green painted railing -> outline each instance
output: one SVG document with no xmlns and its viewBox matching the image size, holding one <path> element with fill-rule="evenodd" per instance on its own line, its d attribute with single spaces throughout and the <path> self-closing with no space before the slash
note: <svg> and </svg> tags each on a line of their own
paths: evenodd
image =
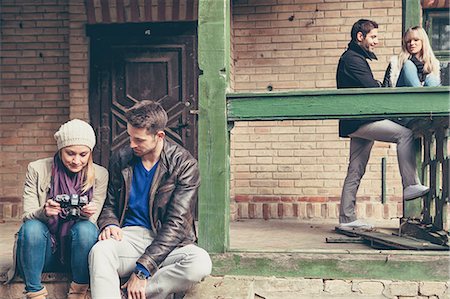
<svg viewBox="0 0 450 299">
<path fill-rule="evenodd" d="M 231 93 L 227 95 L 227 109 L 228 121 L 270 120 L 291 119 L 329 119 L 408 116 L 445 116 L 449 114 L 450 108 L 449 87 L 437 87 L 435 88 L 410 88 L 380 89 L 356 89 L 334 90 L 317 90 L 295 91 L 272 93 Z"/>
</svg>

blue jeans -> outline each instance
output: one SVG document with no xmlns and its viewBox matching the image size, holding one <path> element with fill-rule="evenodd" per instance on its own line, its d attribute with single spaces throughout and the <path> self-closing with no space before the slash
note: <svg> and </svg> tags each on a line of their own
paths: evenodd
<svg viewBox="0 0 450 299">
<path fill-rule="evenodd" d="M 59 260 L 59 252 L 52 253 L 50 233 L 46 224 L 38 220 L 27 220 L 21 227 L 18 234 L 17 251 L 17 264 L 19 272 L 23 278 L 25 283 L 25 291 L 32 292 L 40 291 L 44 287 L 41 283 L 41 274 L 44 272 L 60 271 L 62 266 Z M 97 240 L 98 233 L 98 229 L 92 222 L 83 220 L 76 223 L 70 230 L 71 241 L 69 250 L 71 258 L 70 262 L 72 278 L 73 281 L 80 284 L 89 284 L 88 255 L 90 250 Z"/>
<path fill-rule="evenodd" d="M 418 71 L 416 65 L 410 60 L 406 60 L 399 75 L 398 81 L 397 82 L 396 87 L 421 87 L 422 85 L 420 81 L 417 73 Z M 431 87 L 440 86 L 440 80 L 436 76 L 432 74 L 428 74 L 425 79 L 423 86 L 427 86 Z"/>
</svg>

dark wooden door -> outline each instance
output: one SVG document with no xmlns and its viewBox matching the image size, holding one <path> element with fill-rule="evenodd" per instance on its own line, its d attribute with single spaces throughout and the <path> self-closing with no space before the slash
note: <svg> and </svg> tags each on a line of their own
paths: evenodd
<svg viewBox="0 0 450 299">
<path fill-rule="evenodd" d="M 198 72 L 195 34 L 172 34 L 168 31 L 165 35 L 145 36 L 148 29 L 143 31 L 142 36 L 123 36 L 119 39 L 112 37 L 99 37 L 94 39 L 91 49 L 90 116 L 97 133 L 99 142 L 94 152 L 94 158 L 97 163 L 107 166 L 109 161 L 110 152 L 129 144 L 129 140 L 126 130 L 125 110 L 141 100 L 153 100 L 159 102 L 168 113 L 169 120 L 166 132 L 167 137 L 182 145 L 197 158 L 197 132 L 196 113 L 198 104 L 197 99 L 197 84 Z"/>
</svg>

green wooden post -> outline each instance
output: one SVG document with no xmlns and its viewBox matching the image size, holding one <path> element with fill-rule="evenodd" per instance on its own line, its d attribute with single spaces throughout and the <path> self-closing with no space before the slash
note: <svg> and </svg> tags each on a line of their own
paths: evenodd
<svg viewBox="0 0 450 299">
<path fill-rule="evenodd" d="M 420 0 L 402 0 L 402 32 L 405 32 L 408 28 L 421 25 L 421 7 Z"/>
<path fill-rule="evenodd" d="M 229 157 L 229 137 L 227 128 L 226 99 L 225 94 L 228 82 L 227 73 L 229 58 L 229 31 L 230 5 L 229 0 L 199 0 L 198 39 L 198 55 L 199 67 L 202 73 L 199 79 L 199 147 L 198 145 L 200 171 L 202 180 L 199 192 L 199 245 L 209 252 L 225 252 L 229 243 L 229 185 L 230 174 Z"/>
</svg>

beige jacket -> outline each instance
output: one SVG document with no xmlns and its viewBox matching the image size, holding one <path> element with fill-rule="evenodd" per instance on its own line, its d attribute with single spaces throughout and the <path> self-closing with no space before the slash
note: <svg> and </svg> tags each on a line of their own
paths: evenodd
<svg viewBox="0 0 450 299">
<path fill-rule="evenodd" d="M 51 179 L 51 171 L 53 160 L 53 158 L 45 158 L 32 162 L 28 165 L 23 194 L 23 207 L 24 211 L 22 219 L 25 221 L 31 219 L 37 219 L 47 223 L 48 218 L 44 212 L 44 207 L 50 187 Z M 88 219 L 95 224 L 102 209 L 106 194 L 108 179 L 108 172 L 104 167 L 94 164 L 95 174 L 95 180 L 94 184 L 93 197 L 92 201 L 97 205 L 97 212 Z"/>
<path fill-rule="evenodd" d="M 37 160 L 29 163 L 26 175 L 23 194 L 23 208 L 24 210 L 22 218 L 24 222 L 31 219 L 37 219 L 46 223 L 49 219 L 45 214 L 44 209 L 44 205 L 47 199 L 47 194 L 50 190 L 51 176 L 51 170 L 53 162 L 53 157 Z M 95 178 L 92 202 L 93 201 L 97 207 L 97 212 L 88 219 L 95 224 L 102 209 L 105 200 L 108 182 L 108 172 L 104 167 L 94 164 Z M 17 234 L 14 246 L 13 266 L 9 269 L 7 283 L 11 281 L 15 275 L 16 261 L 16 256 Z"/>
</svg>

